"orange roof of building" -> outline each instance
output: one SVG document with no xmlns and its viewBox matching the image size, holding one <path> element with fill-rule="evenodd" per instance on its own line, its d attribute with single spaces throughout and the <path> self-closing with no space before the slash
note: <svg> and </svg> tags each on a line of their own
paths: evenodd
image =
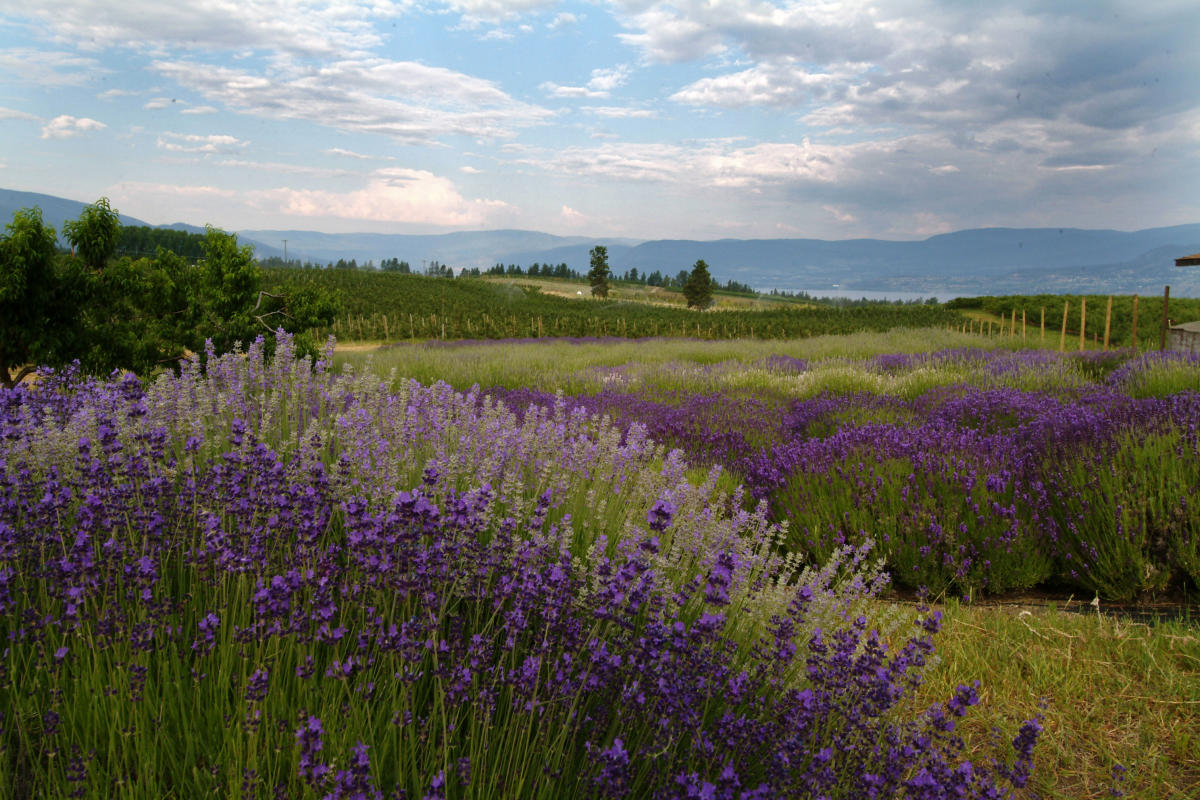
<svg viewBox="0 0 1200 800">
<path fill-rule="evenodd" d="M 1190 255 L 1175 259 L 1176 266 L 1196 266 L 1200 265 L 1200 253 Z"/>
</svg>

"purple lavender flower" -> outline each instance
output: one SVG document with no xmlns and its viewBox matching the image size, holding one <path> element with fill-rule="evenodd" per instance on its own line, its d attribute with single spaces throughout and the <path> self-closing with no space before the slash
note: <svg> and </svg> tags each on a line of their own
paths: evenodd
<svg viewBox="0 0 1200 800">
<path fill-rule="evenodd" d="M 335 776 L 333 790 L 324 796 L 324 800 L 382 800 L 383 794 L 373 783 L 370 773 L 370 761 L 367 754 L 368 746 L 360 741 L 354 746 L 349 770 L 339 770 Z"/>
<path fill-rule="evenodd" d="M 658 532 L 663 532 L 669 527 L 676 512 L 677 508 L 674 503 L 665 498 L 661 498 L 654 503 L 649 511 L 647 517 L 648 524 L 651 529 Z"/>
<path fill-rule="evenodd" d="M 296 731 L 296 739 L 300 749 L 299 766 L 299 774 L 310 786 L 317 787 L 322 783 L 330 768 L 320 758 L 320 754 L 323 748 L 323 728 L 320 720 L 315 717 L 308 717 Z"/>
<path fill-rule="evenodd" d="M 257 669 L 248 679 L 245 698 L 249 702 L 260 702 L 265 698 L 268 690 L 269 676 L 269 671 L 265 669 Z"/>
</svg>

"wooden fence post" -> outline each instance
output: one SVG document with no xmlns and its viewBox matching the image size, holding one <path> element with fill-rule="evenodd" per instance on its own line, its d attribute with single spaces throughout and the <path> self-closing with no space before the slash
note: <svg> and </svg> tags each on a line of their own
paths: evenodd
<svg viewBox="0 0 1200 800">
<path fill-rule="evenodd" d="M 1083 351 L 1085 348 L 1086 310 L 1086 297 L 1081 297 L 1081 326 L 1079 344 L 1079 350 Z"/>
<path fill-rule="evenodd" d="M 1137 340 L 1138 305 L 1138 295 L 1134 293 L 1133 298 L 1132 327 L 1132 347 L 1136 350 L 1138 345 Z"/>
<path fill-rule="evenodd" d="M 1110 294 L 1108 298 L 1106 316 L 1103 349 L 1105 350 L 1109 350 L 1111 320 L 1113 303 L 1113 298 Z"/>
<path fill-rule="evenodd" d="M 1023 343 L 1026 341 L 1027 335 L 1026 315 L 1026 311 L 1022 308 L 1022 333 L 1021 335 Z"/>
<path fill-rule="evenodd" d="M 1014 307 L 1012 311 L 1010 326 L 1010 336 L 1015 338 L 1016 334 L 1015 324 L 1016 322 L 1016 308 Z"/>
<path fill-rule="evenodd" d="M 1043 305 L 1040 310 L 1041 315 L 1040 328 L 1040 340 L 1043 345 L 1045 341 L 1045 308 Z"/>
<path fill-rule="evenodd" d="M 1064 305 L 1062 327 L 1060 337 L 1060 352 L 1065 352 L 1065 340 L 1067 325 L 1069 306 L 1069 301 L 1064 299 Z"/>
<path fill-rule="evenodd" d="M 1167 333 L 1169 325 L 1168 313 L 1169 299 L 1169 284 L 1164 289 L 1164 295 L 1163 312 L 1161 332 L 1160 350 L 1166 351 L 1167 347 Z"/>
</svg>

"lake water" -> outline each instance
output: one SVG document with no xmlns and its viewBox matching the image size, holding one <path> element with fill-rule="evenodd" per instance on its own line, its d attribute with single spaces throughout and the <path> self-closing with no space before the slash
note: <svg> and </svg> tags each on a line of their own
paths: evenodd
<svg viewBox="0 0 1200 800">
<path fill-rule="evenodd" d="M 805 289 L 787 291 L 802 291 L 815 298 L 835 298 L 857 300 L 862 299 L 884 301 L 923 301 L 938 295 L 915 292 L 901 291 L 880 291 L 856 289 L 826 288 L 820 289 L 805 288 Z M 947 294 L 943 299 L 950 299 L 953 295 Z"/>
</svg>

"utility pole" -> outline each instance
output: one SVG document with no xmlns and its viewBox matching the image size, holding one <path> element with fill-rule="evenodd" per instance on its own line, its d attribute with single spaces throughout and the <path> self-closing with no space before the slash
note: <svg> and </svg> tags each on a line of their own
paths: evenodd
<svg viewBox="0 0 1200 800">
<path fill-rule="evenodd" d="M 287 256 L 287 239 L 283 239 L 283 254 L 284 266 L 287 266 L 288 261 Z"/>
</svg>

